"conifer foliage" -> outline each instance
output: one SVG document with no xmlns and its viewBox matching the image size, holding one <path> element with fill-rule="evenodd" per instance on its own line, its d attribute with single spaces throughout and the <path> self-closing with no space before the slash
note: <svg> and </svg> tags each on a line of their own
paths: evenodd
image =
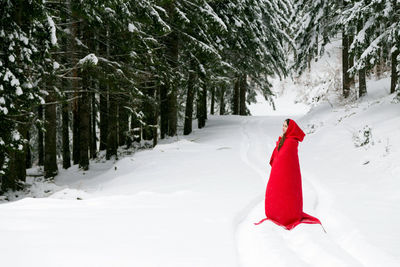
<svg viewBox="0 0 400 267">
<path fill-rule="evenodd" d="M 390 93 L 396 93 L 396 98 L 400 92 L 400 81 L 399 77 L 400 69 L 399 57 L 400 45 L 400 4 L 398 0 L 375 0 L 371 1 L 361 0 L 317 1 L 301 0 L 296 2 L 294 9 L 299 16 L 295 24 L 296 29 L 294 38 L 296 42 L 295 59 L 293 69 L 300 73 L 309 66 L 311 60 L 320 56 L 324 53 L 324 47 L 334 38 L 340 39 L 342 43 L 342 66 L 343 70 L 342 83 L 342 90 L 344 98 L 351 96 L 361 97 L 367 94 L 366 77 L 374 73 L 379 77 L 383 71 L 388 70 L 391 76 Z M 354 84 L 356 76 L 358 80 L 358 85 Z"/>
<path fill-rule="evenodd" d="M 291 35 L 292 29 L 293 8 L 290 1 L 256 0 L 213 1 L 207 0 L 139 0 L 135 1 L 115 0 L 16 1 L 4 0 L 1 5 L 0 34 L 0 175 L 1 191 L 22 189 L 26 176 L 26 171 L 32 164 L 43 165 L 44 176 L 51 181 L 60 168 L 67 168 L 76 163 L 83 170 L 90 169 L 90 158 L 97 158 L 102 150 L 107 159 L 118 158 L 118 148 L 129 148 L 149 144 L 156 146 L 158 138 L 172 137 L 179 133 L 190 134 L 193 120 L 197 119 L 197 128 L 205 127 L 209 113 L 248 115 L 247 104 L 254 100 L 255 89 L 260 88 L 267 99 L 271 94 L 268 77 L 272 75 L 287 75 L 287 52 L 292 43 Z"/>
</svg>

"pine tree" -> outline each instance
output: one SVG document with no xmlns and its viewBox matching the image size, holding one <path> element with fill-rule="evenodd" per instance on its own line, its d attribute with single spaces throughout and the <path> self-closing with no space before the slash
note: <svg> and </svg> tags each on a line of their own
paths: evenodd
<svg viewBox="0 0 400 267">
<path fill-rule="evenodd" d="M 31 1 L 27 2 L 19 1 L 4 1 L 2 5 L 2 16 L 0 20 L 0 75 L 2 82 L 0 86 L 0 122 L 2 126 L 0 132 L 0 177 L 2 190 L 21 188 L 25 178 L 25 155 L 28 148 L 27 132 L 33 120 L 36 109 L 40 103 L 44 103 L 42 91 L 40 91 L 38 85 L 44 74 L 44 67 L 48 58 L 48 50 L 53 40 L 51 34 L 53 27 L 45 9 L 42 1 Z M 21 160 L 21 165 L 17 167 L 17 163 Z"/>
<path fill-rule="evenodd" d="M 391 0 L 383 1 L 373 1 L 357 0 L 350 3 L 345 9 L 342 16 L 341 24 L 355 24 L 360 21 L 364 22 L 361 27 L 358 27 L 354 40 L 351 44 L 351 52 L 360 54 L 356 60 L 354 66 L 348 71 L 354 73 L 358 71 L 367 71 L 376 65 L 381 61 L 382 53 L 388 48 L 390 49 L 389 54 L 392 53 L 392 73 L 391 88 L 396 88 L 399 83 L 397 78 L 400 63 L 396 62 L 398 56 L 394 53 L 400 49 L 399 36 L 400 20 L 399 22 L 400 12 L 396 2 Z"/>
</svg>

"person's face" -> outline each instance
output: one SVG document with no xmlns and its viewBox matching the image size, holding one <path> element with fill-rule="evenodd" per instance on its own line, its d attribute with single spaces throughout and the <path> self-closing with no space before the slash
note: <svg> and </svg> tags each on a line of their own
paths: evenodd
<svg viewBox="0 0 400 267">
<path fill-rule="evenodd" d="M 285 134 L 287 130 L 288 126 L 286 122 L 286 119 L 283 124 L 283 128 L 282 128 L 283 130 L 283 134 Z"/>
</svg>

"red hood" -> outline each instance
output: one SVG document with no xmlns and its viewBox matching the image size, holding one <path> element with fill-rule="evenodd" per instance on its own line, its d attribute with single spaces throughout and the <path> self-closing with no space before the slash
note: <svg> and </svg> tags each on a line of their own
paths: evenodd
<svg viewBox="0 0 400 267">
<path fill-rule="evenodd" d="M 303 141 L 305 134 L 301 129 L 296 123 L 295 121 L 290 119 L 288 127 L 285 136 L 286 134 L 286 138 L 292 138 L 297 140 L 301 142 L 302 141 Z"/>
</svg>

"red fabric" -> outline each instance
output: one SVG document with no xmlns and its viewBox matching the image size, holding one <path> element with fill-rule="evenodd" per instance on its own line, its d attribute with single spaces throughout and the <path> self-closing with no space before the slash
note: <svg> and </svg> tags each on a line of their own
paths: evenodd
<svg viewBox="0 0 400 267">
<path fill-rule="evenodd" d="M 302 185 L 299 161 L 298 156 L 298 143 L 302 141 L 305 135 L 295 121 L 290 120 L 286 133 L 286 138 L 281 148 L 278 151 L 278 145 L 281 138 L 280 136 L 270 159 L 271 170 L 269 179 L 266 190 L 265 203 L 265 212 L 266 218 L 255 224 L 258 225 L 266 220 L 270 220 L 276 224 L 281 226 L 288 230 L 292 229 L 300 223 L 319 224 L 323 225 L 318 219 L 303 212 Z"/>
</svg>

